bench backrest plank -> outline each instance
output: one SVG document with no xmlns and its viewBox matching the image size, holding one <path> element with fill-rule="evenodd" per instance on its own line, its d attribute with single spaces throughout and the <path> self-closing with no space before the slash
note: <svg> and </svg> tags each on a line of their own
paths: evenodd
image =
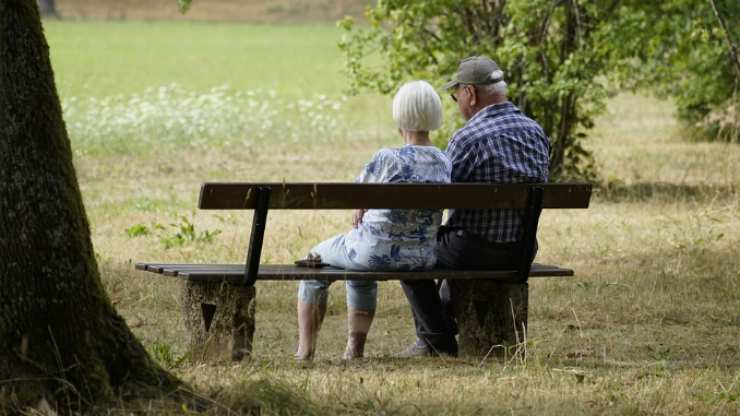
<svg viewBox="0 0 740 416">
<path fill-rule="evenodd" d="M 452 208 L 468 208 L 473 209 L 496 208 L 525 208 L 530 187 L 535 185 L 543 189 L 543 208 L 588 208 L 591 192 L 591 184 L 483 184 L 479 183 L 427 184 L 304 183 L 204 183 L 200 191 L 199 209 L 228 210 L 255 209 L 256 205 L 256 190 L 261 187 L 269 187 L 271 191 L 268 209 L 342 209 L 375 208 L 411 209 L 432 208 L 437 209 Z"/>
</svg>

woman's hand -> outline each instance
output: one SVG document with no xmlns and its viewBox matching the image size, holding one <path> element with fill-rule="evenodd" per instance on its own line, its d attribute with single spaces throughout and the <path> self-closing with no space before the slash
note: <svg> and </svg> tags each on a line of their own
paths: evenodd
<svg viewBox="0 0 740 416">
<path fill-rule="evenodd" d="M 353 224 L 353 228 L 358 228 L 359 224 L 362 223 L 362 219 L 364 215 L 364 213 L 368 210 L 364 209 L 358 209 L 353 213 L 352 224 Z"/>
</svg>

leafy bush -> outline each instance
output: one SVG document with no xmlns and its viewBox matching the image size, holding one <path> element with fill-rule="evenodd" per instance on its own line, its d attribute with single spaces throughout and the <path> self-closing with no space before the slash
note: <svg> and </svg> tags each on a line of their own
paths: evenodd
<svg viewBox="0 0 740 416">
<path fill-rule="evenodd" d="M 165 249 L 183 246 L 187 244 L 196 242 L 207 243 L 213 241 L 214 237 L 221 233 L 221 230 L 209 230 L 197 231 L 193 222 L 185 216 L 181 216 L 178 222 L 169 224 L 169 228 L 158 224 L 154 226 L 163 232 L 160 237 L 160 241 Z"/>
<path fill-rule="evenodd" d="M 150 228 L 143 224 L 136 224 L 124 230 L 129 238 L 133 238 L 141 236 L 145 236 L 150 234 Z"/>
<path fill-rule="evenodd" d="M 635 37 L 641 39 L 641 47 L 636 50 L 640 59 L 633 61 L 637 66 L 630 72 L 639 85 L 650 87 L 663 96 L 673 98 L 677 105 L 679 118 L 703 137 L 728 141 L 740 142 L 740 106 L 740 63 L 737 56 L 737 46 L 740 39 L 740 9 L 736 0 L 697 1 L 693 0 L 673 0 L 662 2 L 634 2 L 633 13 L 645 21 L 643 28 Z"/>
<path fill-rule="evenodd" d="M 128 237 L 133 238 L 151 235 L 155 230 L 160 242 L 165 249 L 184 246 L 193 243 L 210 243 L 222 231 L 217 229 L 213 230 L 197 230 L 193 220 L 185 216 L 180 216 L 176 221 L 165 226 L 161 224 L 157 223 L 148 226 L 144 224 L 135 224 L 125 230 Z"/>
<path fill-rule="evenodd" d="M 163 342 L 155 341 L 149 348 L 150 354 L 159 364 L 168 369 L 176 368 L 183 364 L 188 359 L 190 355 L 189 353 L 179 354 L 172 345 Z"/>
</svg>

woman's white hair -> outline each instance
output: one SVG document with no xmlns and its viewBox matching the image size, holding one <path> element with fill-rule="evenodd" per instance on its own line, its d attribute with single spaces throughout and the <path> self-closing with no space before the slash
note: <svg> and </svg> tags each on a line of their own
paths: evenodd
<svg viewBox="0 0 740 416">
<path fill-rule="evenodd" d="M 407 131 L 431 131 L 439 128 L 442 123 L 442 104 L 439 96 L 432 86 L 428 82 L 421 80 L 409 82 L 403 85 L 394 96 L 392 108 L 393 117 L 397 124 L 398 128 Z"/>
</svg>

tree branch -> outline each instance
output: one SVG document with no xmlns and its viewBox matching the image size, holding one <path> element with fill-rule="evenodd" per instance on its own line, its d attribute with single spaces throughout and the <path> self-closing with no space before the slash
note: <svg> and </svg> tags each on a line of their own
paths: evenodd
<svg viewBox="0 0 740 416">
<path fill-rule="evenodd" d="M 730 53 L 730 58 L 737 74 L 737 78 L 740 78 L 740 59 L 738 59 L 738 48 L 736 44 L 732 41 L 731 35 L 724 18 L 720 13 L 716 5 L 715 0 L 708 0 L 720 25 L 724 32 L 725 37 Z"/>
</svg>

